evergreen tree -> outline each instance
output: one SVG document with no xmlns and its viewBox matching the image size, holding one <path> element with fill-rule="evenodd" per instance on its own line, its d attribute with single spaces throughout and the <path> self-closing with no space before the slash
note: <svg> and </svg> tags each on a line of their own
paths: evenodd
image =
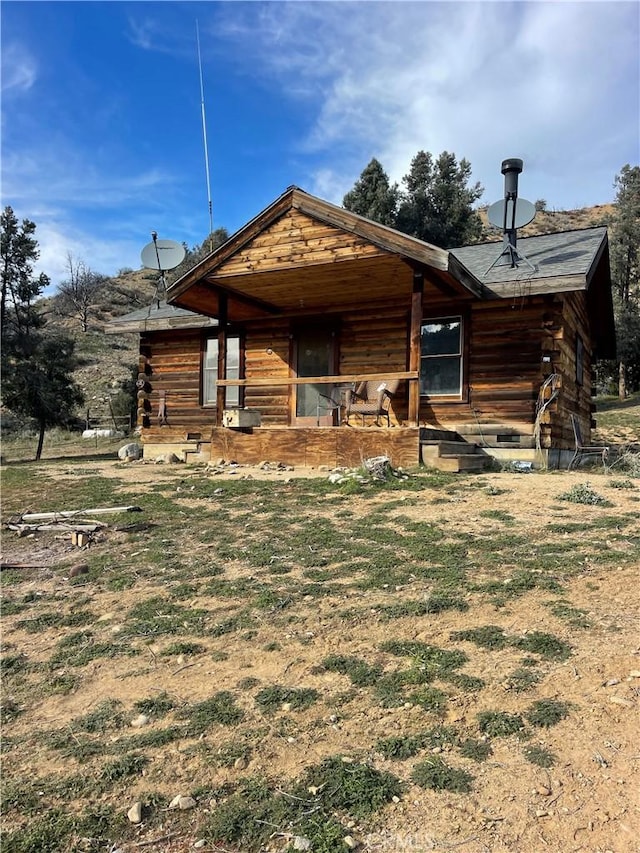
<svg viewBox="0 0 640 853">
<path fill-rule="evenodd" d="M 396 184 L 391 187 L 388 177 L 379 161 L 373 158 L 365 168 L 351 191 L 346 194 L 343 199 L 343 207 L 352 212 L 385 225 L 395 227 L 396 213 L 398 198 L 398 188 Z"/>
<path fill-rule="evenodd" d="M 19 223 L 11 207 L 6 207 L 0 217 L 1 274 L 2 390 L 2 403 L 13 412 L 36 421 L 39 431 L 36 460 L 40 459 L 46 429 L 51 426 L 67 424 L 73 415 L 74 408 L 82 403 L 82 395 L 71 376 L 75 363 L 73 340 L 61 334 L 48 333 L 44 319 L 38 310 L 36 302 L 50 281 L 44 273 L 34 278 L 33 263 L 40 257 L 34 235 L 36 224 L 26 219 Z"/>
<path fill-rule="evenodd" d="M 49 284 L 49 278 L 42 272 L 38 278 L 33 279 L 33 263 L 39 256 L 37 242 L 33 236 L 36 227 L 34 223 L 26 219 L 20 224 L 11 207 L 7 206 L 0 216 L 0 254 L 2 265 L 1 284 L 0 324 L 3 340 L 12 335 L 27 334 L 41 326 L 44 322 L 34 307 L 34 301 Z"/>
<path fill-rule="evenodd" d="M 620 399 L 624 400 L 628 391 L 640 389 L 640 167 L 626 164 L 614 180 L 617 191 L 611 241 L 611 260 L 618 357 L 618 386 Z"/>
<path fill-rule="evenodd" d="M 468 186 L 471 173 L 471 164 L 464 158 L 458 163 L 454 154 L 443 151 L 435 161 L 430 153 L 419 151 L 412 160 L 409 173 L 402 178 L 405 189 L 402 193 L 396 223 L 397 229 L 442 248 L 452 248 L 477 241 L 483 231 L 479 214 L 473 208 L 473 203 L 481 197 L 484 188 L 478 183 Z"/>
</svg>

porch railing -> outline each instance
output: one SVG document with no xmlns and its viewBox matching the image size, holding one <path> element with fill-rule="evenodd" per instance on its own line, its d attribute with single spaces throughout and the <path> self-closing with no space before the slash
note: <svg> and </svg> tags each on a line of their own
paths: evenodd
<svg viewBox="0 0 640 853">
<path fill-rule="evenodd" d="M 373 380 L 387 381 L 394 380 L 407 380 L 409 384 L 408 403 L 408 423 L 419 425 L 419 371 L 415 371 L 377 372 L 365 374 L 349 374 L 306 377 L 257 377 L 250 379 L 232 379 L 218 380 L 217 384 L 220 388 L 231 387 L 254 387 L 293 386 L 309 384 L 325 384 L 342 385 Z"/>
<path fill-rule="evenodd" d="M 419 377 L 418 371 L 400 371 L 398 372 L 386 372 L 363 374 L 333 375 L 306 377 L 258 377 L 250 379 L 233 379 L 217 380 L 216 384 L 223 387 L 280 386 L 310 384 L 346 384 L 372 380 L 410 380 L 417 381 Z"/>
</svg>

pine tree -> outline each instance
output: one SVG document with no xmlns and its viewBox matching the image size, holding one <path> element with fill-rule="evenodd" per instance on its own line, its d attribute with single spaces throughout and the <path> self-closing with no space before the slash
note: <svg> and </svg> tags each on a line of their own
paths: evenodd
<svg viewBox="0 0 640 853">
<path fill-rule="evenodd" d="M 471 164 L 464 158 L 458 163 L 454 154 L 443 151 L 435 161 L 430 153 L 419 151 L 412 160 L 409 173 L 402 178 L 405 189 L 402 193 L 396 223 L 397 229 L 442 248 L 452 248 L 477 241 L 481 234 L 482 224 L 478 213 L 473 208 L 473 203 L 483 194 L 483 189 L 479 183 L 468 185 L 471 174 Z"/>
<path fill-rule="evenodd" d="M 51 426 L 67 424 L 73 415 L 74 408 L 82 403 L 82 395 L 71 376 L 75 363 L 73 340 L 63 335 L 49 333 L 44 319 L 38 309 L 37 301 L 50 280 L 44 273 L 34 278 L 33 265 L 40 255 L 34 235 L 36 225 L 26 218 L 20 223 L 9 205 L 0 216 L 1 277 L 2 387 L 2 403 L 14 413 L 36 421 L 39 431 L 36 460 L 40 459 L 46 429 Z"/>
<path fill-rule="evenodd" d="M 379 161 L 373 158 L 365 168 L 351 191 L 346 194 L 343 199 L 343 207 L 352 212 L 385 225 L 394 226 L 398 199 L 398 189 L 396 183 L 391 187 L 388 177 Z"/>
<path fill-rule="evenodd" d="M 618 387 L 620 400 L 624 400 L 628 391 L 640 388 L 640 167 L 626 164 L 615 178 L 617 190 L 614 219 L 612 226 L 611 255 L 612 278 L 616 319 L 616 332 L 618 356 Z"/>
</svg>

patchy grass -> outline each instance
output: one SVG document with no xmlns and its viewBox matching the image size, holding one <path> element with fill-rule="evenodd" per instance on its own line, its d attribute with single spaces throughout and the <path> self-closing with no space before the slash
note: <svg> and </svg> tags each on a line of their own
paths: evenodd
<svg viewBox="0 0 640 853">
<path fill-rule="evenodd" d="M 244 717 L 244 712 L 236 706 L 234 696 L 228 691 L 219 691 L 211 697 L 180 709 L 176 714 L 177 718 L 189 720 L 187 732 L 191 736 L 198 736 L 203 734 L 216 724 L 231 726 L 238 724 Z"/>
<path fill-rule="evenodd" d="M 569 644 L 546 632 L 534 631 L 523 637 L 515 639 L 512 643 L 515 647 L 532 654 L 537 654 L 546 660 L 564 661 L 571 656 L 572 650 Z"/>
<path fill-rule="evenodd" d="M 296 783 L 286 786 L 275 785 L 264 778 L 254 777 L 243 782 L 234 793 L 216 807 L 204 827 L 205 837 L 214 844 L 234 844 L 247 853 L 255 853 L 263 849 L 276 827 L 288 828 L 296 836 L 307 839 L 310 849 L 328 853 L 344 848 L 344 839 L 349 831 L 341 820 L 367 818 L 403 792 L 403 784 L 390 773 L 381 772 L 368 765 L 334 756 L 308 769 Z"/>
<path fill-rule="evenodd" d="M 318 700 L 319 695 L 317 690 L 309 688 L 289 688 L 279 685 L 274 685 L 263 689 L 256 694 L 255 701 L 258 707 L 266 714 L 272 714 L 279 710 L 303 710 L 308 708 Z"/>
<path fill-rule="evenodd" d="M 460 753 L 463 757 L 468 758 L 480 763 L 485 761 L 493 754 L 493 750 L 489 742 L 485 740 L 478 740 L 473 738 L 469 738 L 460 743 Z"/>
<path fill-rule="evenodd" d="M 455 793 L 468 793 L 472 790 L 473 776 L 464 770 L 451 767 L 442 759 L 438 756 L 432 756 L 415 765 L 411 774 L 411 780 L 421 787 L 436 790 L 443 790 Z"/>
<path fill-rule="evenodd" d="M 484 711 L 477 714 L 478 725 L 480 732 L 490 737 L 506 737 L 521 732 L 525 726 L 524 721 L 519 714 L 514 714 L 498 711 Z"/>
<path fill-rule="evenodd" d="M 77 505 L 86 502 L 140 503 L 149 522 L 143 528 L 112 522 L 85 553 L 90 573 L 68 581 L 69 544 L 43 537 L 17 548 L 46 547 L 63 555 L 52 570 L 3 571 L 3 739 L 5 783 L 3 842 L 9 851 L 60 850 L 94 853 L 174 834 L 185 847 L 204 837 L 209 848 L 251 852 L 267 848 L 292 849 L 295 837 L 309 840 L 311 850 L 329 853 L 344 849 L 347 834 L 360 844 L 368 831 L 429 798 L 473 792 L 482 807 L 513 785 L 525 797 L 541 767 L 566 764 L 578 694 L 544 698 L 557 689 L 559 664 L 584 653 L 590 634 L 602 624 L 602 601 L 617 570 L 628 571 L 640 559 L 640 535 L 633 488 L 593 473 L 598 492 L 617 495 L 615 514 L 555 497 L 576 475 L 544 474 L 547 494 L 536 512 L 524 511 L 517 484 L 537 483 L 536 474 L 510 481 L 504 473 L 475 477 L 412 473 L 408 480 L 333 488 L 323 479 L 261 482 L 213 476 L 203 468 L 154 469 L 155 479 L 134 492 L 116 468 L 102 488 L 86 462 L 55 473 L 49 468 L 37 482 L 48 494 L 42 501 L 25 466 L 11 481 L 10 507 Z M 182 815 L 166 809 L 179 787 L 199 800 L 196 810 Z M 563 742 L 553 749 L 526 740 L 563 722 Z M 126 819 L 126 806 L 136 798 L 144 803 L 144 823 L 134 828 Z M 607 629 L 626 632 L 625 618 L 607 598 Z M 463 814 L 460 832 L 450 831 L 452 845 L 474 834 Z M 139 713 L 150 717 L 143 729 L 129 726 Z M 509 484 L 508 490 L 486 482 L 489 476 Z M 125 469 L 144 478 L 148 469 Z M 578 687 L 586 693 L 586 672 Z"/>
<path fill-rule="evenodd" d="M 481 647 L 491 650 L 499 650 L 509 647 L 514 647 L 542 657 L 547 660 L 566 660 L 571 654 L 571 646 L 565 642 L 546 632 L 534 631 L 522 637 L 515 637 L 507 635 L 501 627 L 492 625 L 452 632 L 450 636 L 453 641 L 465 640 L 470 641 Z"/>
<path fill-rule="evenodd" d="M 585 629 L 590 627 L 591 623 L 586 613 L 583 609 L 573 607 L 567 600 L 561 599 L 559 600 L 544 602 L 554 616 L 568 623 L 568 625 L 574 628 L 581 628 Z"/>
<path fill-rule="evenodd" d="M 544 699 L 534 702 L 525 712 L 525 717 L 533 726 L 547 728 L 555 725 L 569 715 L 569 705 L 564 702 L 552 699 Z"/>
<path fill-rule="evenodd" d="M 337 672 L 344 675 L 348 675 L 352 684 L 361 687 L 372 686 L 378 681 L 383 671 L 381 666 L 377 665 L 371 666 L 364 661 L 358 658 L 341 655 L 332 655 L 325 658 L 322 662 L 322 666 L 325 670 Z"/>
</svg>

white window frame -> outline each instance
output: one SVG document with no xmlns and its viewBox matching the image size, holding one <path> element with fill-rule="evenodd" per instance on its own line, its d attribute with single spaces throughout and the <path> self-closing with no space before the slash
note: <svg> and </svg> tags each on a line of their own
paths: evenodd
<svg viewBox="0 0 640 853">
<path fill-rule="evenodd" d="M 202 406 L 208 408 L 217 407 L 218 352 L 218 337 L 210 337 L 205 340 L 202 361 L 201 382 Z M 226 379 L 240 379 L 240 339 L 238 335 L 228 335 L 227 340 L 227 360 Z M 236 407 L 240 405 L 240 386 L 230 386 L 225 388 L 225 407 Z"/>
<path fill-rule="evenodd" d="M 437 397 L 462 399 L 464 372 L 463 368 L 464 352 L 464 319 L 462 315 L 449 315 L 447 316 L 423 318 L 421 325 L 421 331 L 426 326 L 455 322 L 459 322 L 459 346 L 456 352 L 421 355 L 420 360 L 420 397 L 433 398 Z M 423 374 L 428 377 L 428 361 L 443 358 L 458 359 L 459 371 L 458 387 L 457 391 L 422 391 Z"/>
</svg>

